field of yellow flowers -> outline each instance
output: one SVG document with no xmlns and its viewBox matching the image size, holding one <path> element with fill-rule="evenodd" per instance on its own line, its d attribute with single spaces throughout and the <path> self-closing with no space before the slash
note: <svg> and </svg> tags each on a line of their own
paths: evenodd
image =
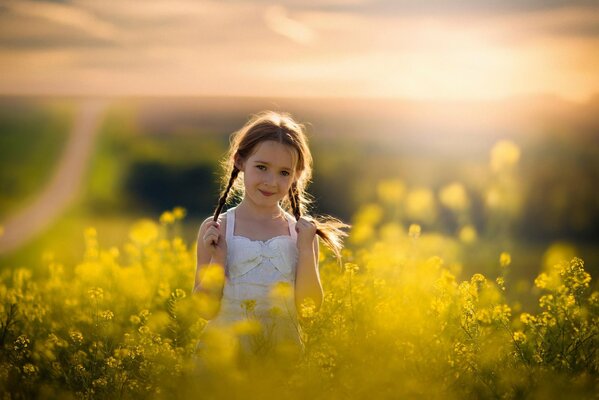
<svg viewBox="0 0 599 400">
<path fill-rule="evenodd" d="M 341 265 L 323 251 L 320 268 L 326 298 L 319 313 L 307 303 L 301 311 L 305 350 L 302 354 L 282 345 L 267 355 L 239 357 L 238 339 L 257 332 L 255 324 L 235 324 L 209 337 L 201 359 L 196 355 L 196 344 L 206 323 L 199 315 L 216 305 L 213 299 L 191 294 L 195 271 L 195 248 L 181 238 L 180 229 L 185 210 L 178 208 L 164 213 L 158 221 L 143 219 L 131 226 L 129 240 L 118 247 L 102 248 L 94 228 L 85 231 L 86 250 L 77 265 L 62 265 L 58 255 L 45 254 L 43 271 L 21 268 L 5 269 L 0 275 L 0 391 L 5 399 L 54 398 L 242 398 L 261 399 L 278 396 L 288 399 L 434 398 L 596 398 L 599 391 L 599 297 L 581 259 L 575 258 L 549 266 L 532 283 L 527 295 L 537 298 L 534 307 L 526 307 L 509 296 L 510 253 L 496 253 L 496 273 L 460 278 L 460 266 L 454 256 L 457 251 L 475 251 L 470 245 L 478 233 L 465 217 L 455 238 L 429 232 L 417 223 L 406 226 L 393 222 L 396 210 L 388 205 L 401 196 L 402 185 L 388 182 L 380 186 L 381 202 L 364 205 L 356 215 Z M 451 184 L 441 191 L 441 201 L 459 213 L 466 201 L 459 184 Z M 420 213 L 428 195 L 421 190 L 404 199 L 406 213 Z M 207 269 L 206 284 L 222 285 L 223 277 Z M 291 302 L 289 289 L 278 286 L 271 295 Z"/>
<path fill-rule="evenodd" d="M 558 264 L 533 282 L 540 295 L 537 309 L 524 312 L 506 302 L 503 276 L 510 267 L 510 254 L 497 255 L 498 275 L 492 278 L 477 274 L 460 282 L 440 257 L 426 252 L 431 240 L 438 240 L 421 232 L 414 224 L 406 233 L 389 227 L 370 244 L 346 251 L 342 271 L 334 260 L 322 259 L 321 272 L 327 298 L 320 313 L 307 306 L 303 310 L 303 332 L 307 350 L 300 356 L 283 348 L 267 357 L 258 357 L 240 362 L 236 355 L 236 340 L 252 330 L 240 324 L 211 339 L 201 366 L 194 354 L 196 342 L 205 322 L 197 313 L 204 307 L 211 307 L 210 299 L 190 295 L 195 266 L 193 249 L 173 232 L 182 211 L 164 213 L 162 223 L 144 219 L 131 228 L 130 241 L 121 248 L 99 249 L 94 228 L 85 232 L 87 249 L 80 263 L 72 271 L 46 254 L 47 271 L 35 277 L 28 269 L 7 270 L 2 273 L 0 288 L 0 382 L 5 398 L 150 398 L 225 397 L 264 398 L 265 394 L 279 394 L 289 398 L 390 398 L 422 396 L 429 398 L 500 398 L 594 397 L 599 387 L 598 374 L 599 292 L 590 290 L 591 278 L 580 259 Z M 370 221 L 363 216 L 354 229 L 366 229 Z M 283 289 L 272 295 L 288 296 Z"/>
</svg>

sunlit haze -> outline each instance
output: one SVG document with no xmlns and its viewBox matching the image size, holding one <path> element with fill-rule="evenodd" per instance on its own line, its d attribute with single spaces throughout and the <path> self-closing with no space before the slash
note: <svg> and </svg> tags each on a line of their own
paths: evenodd
<svg viewBox="0 0 599 400">
<path fill-rule="evenodd" d="M 452 7 L 452 2 L 434 1 L 420 2 L 416 5 L 406 1 L 339 1 L 303 2 L 290 0 L 277 3 L 266 1 L 184 1 L 149 0 L 142 3 L 126 1 L 108 3 L 95 0 L 79 0 L 59 2 L 9 0 L 0 4 L 0 94 L 115 95 L 187 95 L 311 97 L 383 97 L 417 99 L 497 99 L 515 96 L 548 94 L 579 102 L 585 101 L 599 90 L 599 5 L 589 1 L 553 1 L 548 5 L 512 0 L 496 5 L 491 1 L 467 1 Z"/>
</svg>

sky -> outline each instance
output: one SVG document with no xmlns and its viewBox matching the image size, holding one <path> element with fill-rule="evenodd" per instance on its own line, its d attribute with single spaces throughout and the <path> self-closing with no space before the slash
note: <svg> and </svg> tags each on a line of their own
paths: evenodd
<svg viewBox="0 0 599 400">
<path fill-rule="evenodd" d="M 119 1 L 82 0 L 58 1 L 0 0 L 0 95 L 108 95 L 330 97 L 398 98 L 424 100 L 484 100 L 536 95 L 554 95 L 573 102 L 585 102 L 599 91 L 599 1 L 577 0 L 424 0 L 416 2 L 412 0 L 238 1 L 169 0 Z"/>
</svg>

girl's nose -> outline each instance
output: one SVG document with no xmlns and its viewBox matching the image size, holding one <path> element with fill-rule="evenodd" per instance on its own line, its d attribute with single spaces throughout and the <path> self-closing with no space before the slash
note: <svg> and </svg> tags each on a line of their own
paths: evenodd
<svg viewBox="0 0 599 400">
<path fill-rule="evenodd" d="M 274 186 L 276 182 L 275 178 L 274 180 L 274 175 L 269 173 L 265 176 L 264 183 L 270 186 Z"/>
</svg>

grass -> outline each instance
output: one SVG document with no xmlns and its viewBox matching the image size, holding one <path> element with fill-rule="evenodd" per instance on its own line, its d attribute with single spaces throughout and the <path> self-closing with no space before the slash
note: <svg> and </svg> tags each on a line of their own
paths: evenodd
<svg viewBox="0 0 599 400">
<path fill-rule="evenodd" d="M 74 115 L 74 103 L 67 101 L 46 101 L 42 102 L 16 101 L 7 105 L 3 103 L 0 109 L 0 218 L 4 217 L 20 207 L 40 190 L 51 175 L 67 139 Z"/>
</svg>

